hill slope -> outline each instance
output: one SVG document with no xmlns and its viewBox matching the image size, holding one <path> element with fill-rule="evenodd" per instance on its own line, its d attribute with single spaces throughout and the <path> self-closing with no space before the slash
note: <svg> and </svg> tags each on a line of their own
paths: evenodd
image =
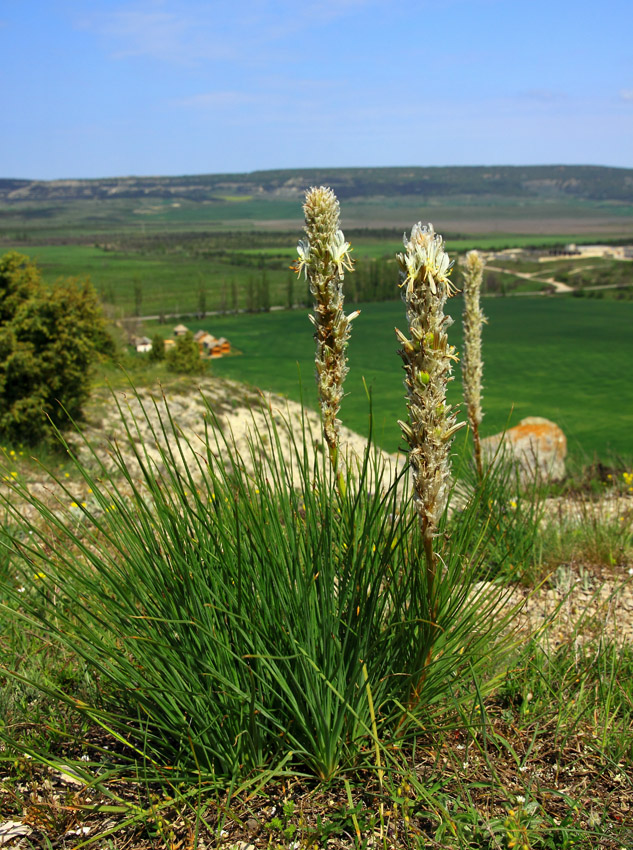
<svg viewBox="0 0 633 850">
<path fill-rule="evenodd" d="M 633 203 L 633 170 L 598 166 L 559 166 L 512 166 L 353 168 L 258 171 L 246 174 L 215 174 L 172 177 L 131 177 L 42 181 L 0 179 L 0 202 L 6 203 L 148 198 L 197 201 L 224 201 L 230 198 L 299 199 L 307 186 L 325 184 L 330 185 L 341 199 L 410 196 L 426 197 L 491 196 L 517 199 L 558 198 Z"/>
</svg>

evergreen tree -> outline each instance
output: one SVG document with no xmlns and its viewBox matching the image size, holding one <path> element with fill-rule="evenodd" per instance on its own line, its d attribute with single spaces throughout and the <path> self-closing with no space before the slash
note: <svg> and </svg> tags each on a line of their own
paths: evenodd
<svg viewBox="0 0 633 850">
<path fill-rule="evenodd" d="M 265 271 L 263 271 L 261 277 L 258 287 L 258 310 L 266 312 L 270 311 L 271 304 L 270 297 L 270 290 L 268 278 Z"/>
<path fill-rule="evenodd" d="M 249 277 L 247 284 L 246 299 L 246 312 L 255 312 L 256 306 L 256 298 L 255 285 L 252 277 Z"/>
<path fill-rule="evenodd" d="M 91 365 L 101 356 L 111 356 L 114 352 L 114 342 L 108 333 L 96 292 L 89 281 L 60 281 L 50 290 L 43 284 L 39 270 L 28 258 L 14 251 L 0 258 L 0 434 L 8 440 L 35 443 L 51 434 L 50 423 L 61 429 L 70 425 L 69 417 L 80 420 L 83 406 L 89 397 Z"/>
<path fill-rule="evenodd" d="M 134 279 L 134 293 L 135 315 L 140 316 L 142 311 L 143 289 L 141 281 L 138 279 Z"/>
<path fill-rule="evenodd" d="M 152 339 L 152 347 L 149 353 L 149 359 L 156 362 L 164 360 L 166 355 L 164 338 L 160 334 L 156 334 Z"/>
</svg>

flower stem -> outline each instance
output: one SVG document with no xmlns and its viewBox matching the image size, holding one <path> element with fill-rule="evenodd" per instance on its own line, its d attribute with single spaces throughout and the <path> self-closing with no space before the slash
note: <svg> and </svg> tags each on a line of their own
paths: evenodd
<svg viewBox="0 0 633 850">
<path fill-rule="evenodd" d="M 480 307 L 480 295 L 483 277 L 484 263 L 480 254 L 476 251 L 470 251 L 466 256 L 466 270 L 464 276 L 464 309 L 463 313 L 464 349 L 462 364 L 463 390 L 466 403 L 468 419 L 473 435 L 473 446 L 476 469 L 479 480 L 483 480 L 482 450 L 479 429 L 483 416 L 481 405 L 481 393 L 483 366 L 481 351 L 481 331 L 486 319 Z"/>
<path fill-rule="evenodd" d="M 320 187 L 308 189 L 304 206 L 306 240 L 300 240 L 298 247 L 299 257 L 293 268 L 299 273 L 304 270 L 314 301 L 314 314 L 310 318 L 315 328 L 316 352 L 315 356 L 316 376 L 324 435 L 332 467 L 340 490 L 341 480 L 338 474 L 340 422 L 337 418 L 343 395 L 343 381 L 347 374 L 346 355 L 351 323 L 358 311 L 346 316 L 343 309 L 344 301 L 342 286 L 345 270 L 352 272 L 353 268 L 349 253 L 351 248 L 339 226 L 339 203 L 331 189 Z"/>
<path fill-rule="evenodd" d="M 440 518 L 444 510 L 450 476 L 449 454 L 453 436 L 461 426 L 446 399 L 447 384 L 451 379 L 452 365 L 457 359 L 454 347 L 449 345 L 446 332 L 453 320 L 444 313 L 445 301 L 455 290 L 449 279 L 452 264 L 445 252 L 442 238 L 434 232 L 432 225 L 424 226 L 419 222 L 412 229 L 410 238 L 404 240 L 405 252 L 396 256 L 402 273 L 400 284 L 407 310 L 410 339 L 396 329 L 396 334 L 403 347 L 399 352 L 404 365 L 407 394 L 408 422 L 399 423 L 409 447 L 409 460 L 412 471 L 414 499 L 422 533 L 425 558 L 425 580 L 430 626 L 433 631 L 437 630 L 437 601 L 438 559 L 434 545 Z M 432 657 L 433 635 L 431 635 L 429 648 L 419 680 L 412 690 L 408 708 L 413 708 L 418 701 Z"/>
</svg>

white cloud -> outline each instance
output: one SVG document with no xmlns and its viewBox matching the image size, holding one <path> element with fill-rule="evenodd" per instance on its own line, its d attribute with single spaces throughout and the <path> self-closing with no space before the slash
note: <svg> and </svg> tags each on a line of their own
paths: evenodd
<svg viewBox="0 0 633 850">
<path fill-rule="evenodd" d="M 226 39 L 203 17 L 193 12 L 172 11 L 162 3 L 159 8 L 152 4 L 150 8 L 138 5 L 109 12 L 97 12 L 83 17 L 78 23 L 78 27 L 96 32 L 112 44 L 114 58 L 123 58 L 133 56 L 144 56 L 179 64 L 189 64 L 198 59 L 209 59 L 226 60 L 234 57 L 234 51 L 230 39 Z"/>
<path fill-rule="evenodd" d="M 620 91 L 620 96 L 622 100 L 629 101 L 633 101 L 633 88 L 631 89 L 624 89 Z"/>
<path fill-rule="evenodd" d="M 260 0 L 241 0 L 238 8 L 222 2 L 204 2 L 197 0 L 132 0 L 115 9 L 84 13 L 77 23 L 77 27 L 97 33 L 112 45 L 114 57 L 144 56 L 180 64 L 191 64 L 201 60 L 233 60 L 242 63 L 250 59 L 261 59 L 274 54 L 274 42 L 292 41 L 311 28 L 326 27 L 342 17 L 359 13 L 368 6 L 384 5 L 387 0 L 313 0 L 297 4 L 295 0 L 277 0 L 273 3 Z"/>
</svg>

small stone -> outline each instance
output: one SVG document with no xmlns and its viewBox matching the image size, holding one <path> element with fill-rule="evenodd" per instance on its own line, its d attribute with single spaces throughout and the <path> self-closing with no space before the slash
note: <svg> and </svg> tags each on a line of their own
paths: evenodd
<svg viewBox="0 0 633 850">
<path fill-rule="evenodd" d="M 77 772 L 67 765 L 60 765 L 61 770 L 56 772 L 57 777 L 63 784 L 83 787 L 87 784 L 85 779 L 82 778 Z"/>
<path fill-rule="evenodd" d="M 28 826 L 21 822 L 9 820 L 0 823 L 0 845 L 4 845 L 14 841 L 15 839 L 30 835 L 33 830 Z"/>
</svg>

